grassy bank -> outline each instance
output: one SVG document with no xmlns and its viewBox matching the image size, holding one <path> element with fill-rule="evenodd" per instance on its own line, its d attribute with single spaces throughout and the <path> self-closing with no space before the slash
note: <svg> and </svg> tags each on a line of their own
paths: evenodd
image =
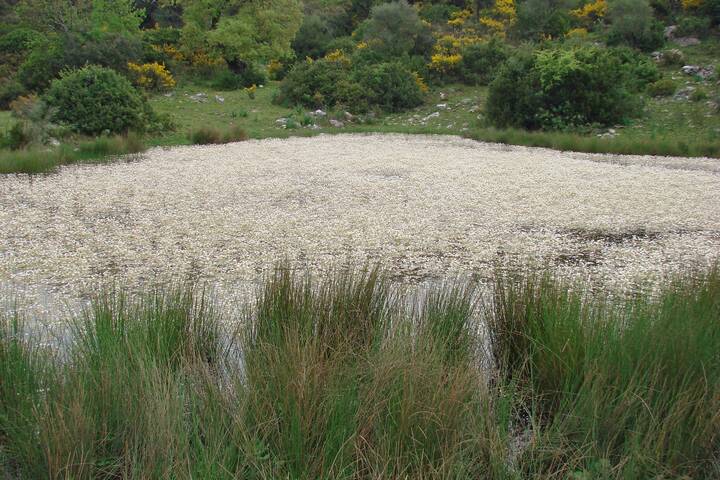
<svg viewBox="0 0 720 480">
<path fill-rule="evenodd" d="M 514 145 L 549 148 L 554 150 L 590 153 L 601 153 L 631 155 L 650 155 L 688 157 L 720 157 L 720 140 L 716 137 L 712 137 L 690 140 L 671 137 L 650 138 L 606 137 L 588 136 L 562 132 L 533 132 L 521 130 L 507 129 L 480 128 L 466 135 L 470 138 L 481 141 Z"/>
<path fill-rule="evenodd" d="M 669 283 L 658 298 L 638 298 L 621 305 L 583 298 L 583 289 L 569 289 L 551 278 L 495 275 L 493 301 L 478 302 L 473 285 L 440 286 L 413 301 L 375 271 L 334 274 L 320 281 L 279 268 L 264 286 L 234 335 L 206 297 L 188 288 L 148 294 L 136 301 L 121 295 L 99 297 L 84 317 L 69 323 L 70 339 L 61 349 L 48 349 L 16 319 L 6 317 L 0 330 L 0 451 L 6 472 L 30 478 L 619 478 L 710 478 L 718 475 L 720 412 L 720 271 L 716 269 Z"/>
<path fill-rule="evenodd" d="M 132 133 L 123 136 L 105 137 L 61 145 L 52 149 L 28 149 L 13 151 L 0 151 L 0 174 L 24 173 L 29 174 L 48 173 L 54 171 L 61 166 L 82 163 L 104 163 L 116 161 L 120 158 L 126 160 L 133 157 L 122 157 L 130 154 L 141 153 L 147 149 L 146 140 L 140 135 Z M 244 130 L 237 126 L 224 129 L 209 127 L 202 127 L 189 130 L 186 134 L 189 143 L 198 145 L 221 144 L 247 140 L 247 135 Z"/>
<path fill-rule="evenodd" d="M 60 166 L 78 163 L 100 163 L 113 161 L 117 156 L 142 152 L 146 149 L 143 138 L 132 133 L 126 136 L 108 137 L 100 137 L 96 139 L 72 144 L 61 145 L 57 148 L 40 150 L 34 149 L 11 151 L 0 151 L 0 174 L 23 173 L 29 174 L 46 173 L 54 171 Z"/>
</svg>

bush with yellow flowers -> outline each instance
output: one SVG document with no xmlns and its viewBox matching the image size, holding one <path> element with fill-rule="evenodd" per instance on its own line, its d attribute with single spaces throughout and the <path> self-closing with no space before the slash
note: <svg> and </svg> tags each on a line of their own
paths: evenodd
<svg viewBox="0 0 720 480">
<path fill-rule="evenodd" d="M 517 13 L 515 0 L 495 0 L 493 7 L 487 11 L 485 15 L 483 15 L 479 18 L 479 22 L 484 28 L 485 32 L 491 36 L 504 38 L 509 29 L 517 20 Z"/>
<path fill-rule="evenodd" d="M 606 0 L 593 0 L 579 8 L 570 11 L 571 15 L 587 25 L 589 25 L 605 17 L 607 13 L 608 7 Z"/>
<path fill-rule="evenodd" d="M 462 44 L 461 38 L 451 35 L 441 35 L 436 40 L 428 67 L 430 71 L 443 76 L 450 76 L 456 74 L 459 68 L 462 58 L 460 51 Z"/>
<path fill-rule="evenodd" d="M 130 62 L 128 68 L 135 85 L 147 91 L 166 91 L 175 87 L 176 83 L 171 74 L 164 65 L 156 62 L 143 64 L 137 64 Z"/>
<path fill-rule="evenodd" d="M 565 33 L 565 37 L 571 39 L 582 39 L 587 37 L 588 35 L 588 30 L 585 28 L 580 27 L 578 28 L 574 28 L 570 30 Z"/>
<path fill-rule="evenodd" d="M 249 99 L 255 99 L 255 95 L 257 90 L 257 86 L 254 84 L 250 86 L 245 88 L 244 90 L 246 93 Z"/>
<path fill-rule="evenodd" d="M 457 73 L 463 57 L 458 53 L 436 53 L 431 56 L 431 61 L 429 65 L 429 69 L 437 73 L 445 75 Z"/>
<path fill-rule="evenodd" d="M 346 67 L 350 66 L 351 60 L 347 56 L 342 50 L 337 49 L 330 52 L 326 54 L 324 58 L 328 61 L 331 62 L 339 63 Z"/>
<path fill-rule="evenodd" d="M 173 45 L 169 44 L 165 44 L 161 45 L 152 45 L 152 49 L 156 52 L 162 55 L 168 59 L 177 62 L 184 62 L 186 59 L 185 55 Z"/>
<path fill-rule="evenodd" d="M 681 0 L 681 4 L 683 9 L 686 10 L 692 10 L 697 9 L 703 4 L 703 0 Z"/>
</svg>

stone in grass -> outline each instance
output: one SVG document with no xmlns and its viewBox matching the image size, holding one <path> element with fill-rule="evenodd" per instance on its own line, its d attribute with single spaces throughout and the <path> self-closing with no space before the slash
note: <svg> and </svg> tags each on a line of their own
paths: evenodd
<svg viewBox="0 0 720 480">
<path fill-rule="evenodd" d="M 668 65 L 674 65 L 683 64 L 685 57 L 683 53 L 678 49 L 670 49 L 664 52 L 656 51 L 651 53 L 651 57 L 656 63 L 660 63 Z"/>
<path fill-rule="evenodd" d="M 207 94 L 203 93 L 204 92 L 199 92 L 199 93 L 189 96 L 190 100 L 201 103 L 207 102 L 208 99 Z"/>
<path fill-rule="evenodd" d="M 438 112 L 433 112 L 425 117 L 425 118 L 422 120 L 426 122 L 431 119 L 440 117 L 440 113 Z"/>
<path fill-rule="evenodd" d="M 696 65 L 684 65 L 681 70 L 683 74 L 690 75 L 700 77 L 701 79 L 706 80 L 711 77 L 715 74 L 715 69 L 713 66 L 703 67 Z"/>
<path fill-rule="evenodd" d="M 692 95 L 695 90 L 695 87 L 691 86 L 686 86 L 676 92 L 673 98 L 676 100 L 681 101 L 688 101 Z"/>
<path fill-rule="evenodd" d="M 327 115 L 326 112 L 321 109 L 319 109 L 309 113 L 311 114 L 309 115 L 316 117 L 324 117 Z"/>
<path fill-rule="evenodd" d="M 284 118 L 281 118 L 277 119 L 275 123 L 279 125 L 284 126 L 287 124 L 288 120 L 289 119 L 282 117 Z"/>
<path fill-rule="evenodd" d="M 698 45 L 701 43 L 699 39 L 695 37 L 682 37 L 675 39 L 675 41 L 679 46 L 684 47 L 696 45 Z"/>
<path fill-rule="evenodd" d="M 676 31 L 678 27 L 677 25 L 670 25 L 664 28 L 664 35 L 665 39 L 670 40 L 672 40 Z"/>
<path fill-rule="evenodd" d="M 219 103 L 223 104 L 225 100 L 224 97 L 217 95 L 215 95 L 215 100 Z"/>
<path fill-rule="evenodd" d="M 341 121 L 333 119 L 330 119 L 329 122 L 331 126 L 336 128 L 340 128 L 344 127 L 344 123 Z"/>
</svg>

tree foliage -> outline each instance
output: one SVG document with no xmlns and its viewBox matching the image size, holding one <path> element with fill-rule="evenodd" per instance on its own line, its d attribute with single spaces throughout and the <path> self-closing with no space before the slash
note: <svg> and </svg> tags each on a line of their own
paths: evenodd
<svg viewBox="0 0 720 480">
<path fill-rule="evenodd" d="M 254 0 L 250 1 L 228 0 L 223 1 L 207 0 L 182 0 L 183 18 L 182 44 L 187 51 L 215 51 L 229 63 L 240 63 L 244 64 L 267 61 L 284 56 L 291 52 L 290 45 L 302 22 L 302 12 L 299 0 Z"/>
<path fill-rule="evenodd" d="M 370 17 L 364 24 L 362 29 L 363 39 L 376 49 L 385 53 L 389 56 L 411 53 L 427 53 L 434 43 L 428 27 L 420 18 L 416 9 L 408 4 L 406 0 L 402 0 L 389 3 L 385 3 L 372 8 Z"/>
<path fill-rule="evenodd" d="M 64 33 L 83 31 L 92 32 L 97 34 L 108 33 L 125 33 L 133 35 L 137 33 L 144 16 L 143 10 L 137 9 L 133 0 L 23 0 L 16 7 L 22 22 L 41 31 Z"/>
</svg>

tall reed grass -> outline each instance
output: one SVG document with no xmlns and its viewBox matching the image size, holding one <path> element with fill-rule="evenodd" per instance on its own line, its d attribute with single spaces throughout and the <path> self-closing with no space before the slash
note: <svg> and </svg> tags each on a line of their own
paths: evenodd
<svg viewBox="0 0 720 480">
<path fill-rule="evenodd" d="M 482 302 L 474 284 L 439 285 L 417 295 L 392 284 L 377 270 L 341 271 L 320 279 L 278 267 L 258 292 L 256 300 L 242 319 L 223 318 L 207 294 L 187 286 L 133 297 L 121 294 L 99 296 L 84 315 L 69 322 L 68 342 L 47 347 L 18 317 L 4 317 L 0 326 L 0 449 L 5 471 L 22 478 L 421 478 L 712 478 L 718 475 L 720 412 L 720 271 L 716 269 L 676 280 L 655 297 L 643 297 L 620 303 L 584 298 L 577 286 L 570 287 L 550 277 L 495 275 L 492 298 Z"/>
</svg>

